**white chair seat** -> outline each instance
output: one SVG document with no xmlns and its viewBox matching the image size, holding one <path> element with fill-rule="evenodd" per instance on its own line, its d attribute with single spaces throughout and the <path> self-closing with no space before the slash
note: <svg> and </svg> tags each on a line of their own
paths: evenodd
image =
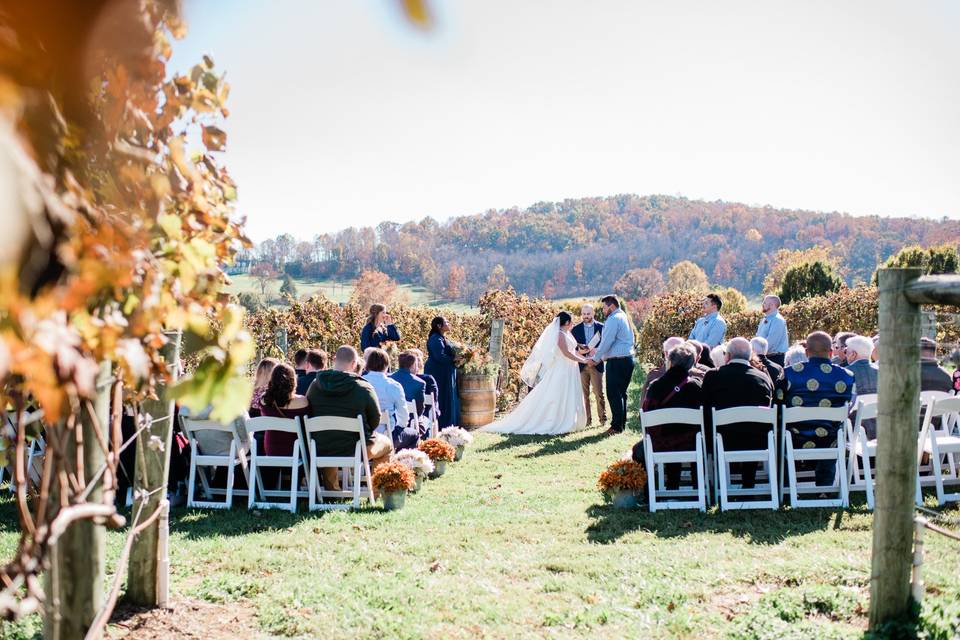
<svg viewBox="0 0 960 640">
<path fill-rule="evenodd" d="M 960 491 L 946 492 L 946 485 L 959 483 L 957 458 L 960 453 L 960 437 L 951 435 L 949 431 L 937 429 L 933 423 L 934 418 L 940 418 L 944 425 L 953 425 L 960 410 L 960 397 L 949 395 L 932 394 L 926 391 L 929 397 L 927 403 L 920 435 L 918 458 L 922 457 L 922 452 L 928 452 L 930 459 L 930 468 L 939 504 L 942 506 L 950 502 L 960 501 Z M 920 487 L 931 475 L 918 475 L 917 498 L 918 504 L 922 502 Z"/>
<path fill-rule="evenodd" d="M 286 508 L 292 513 L 296 512 L 297 498 L 301 495 L 299 489 L 299 472 L 301 465 L 303 448 L 302 444 L 300 419 L 293 419 L 262 416 L 245 420 L 245 425 L 250 451 L 250 475 L 252 480 L 248 498 L 248 509 Z M 265 433 L 269 431 L 296 435 L 290 455 L 286 456 L 270 455 L 261 455 L 257 454 L 255 437 L 257 433 Z M 290 487 L 284 490 L 280 485 L 282 474 L 278 475 L 278 485 L 276 489 L 267 489 L 264 485 L 260 471 L 261 467 L 290 470 Z M 265 499 L 272 497 L 288 497 L 287 503 L 273 502 Z M 259 495 L 264 500 L 257 500 Z"/>
<path fill-rule="evenodd" d="M 776 442 L 777 412 L 776 407 L 752 407 L 746 406 L 723 409 L 711 409 L 714 428 L 714 455 L 720 506 L 722 510 L 734 510 L 762 508 L 775 510 L 779 508 L 779 488 L 777 480 L 777 446 Z M 727 450 L 724 441 L 723 427 L 735 427 L 739 425 L 755 425 L 757 424 L 769 425 L 766 448 L 753 450 Z M 731 463 L 758 463 L 757 484 L 749 489 L 732 483 Z M 752 497 L 768 496 L 768 500 L 738 500 L 737 498 Z M 765 472 L 766 482 L 761 482 L 762 478 L 760 464 Z"/>
<path fill-rule="evenodd" d="M 837 407 L 789 407 L 784 409 L 782 435 L 786 454 L 784 463 L 787 468 L 787 487 L 792 508 L 813 507 L 827 507 L 846 508 L 849 504 L 849 479 L 846 469 L 847 446 L 846 441 L 846 433 L 850 428 L 848 424 L 848 405 Z M 825 421 L 841 425 L 836 433 L 837 440 L 835 446 L 819 448 L 795 447 L 789 425 L 811 421 Z M 806 462 L 832 461 L 836 460 L 836 470 L 833 483 L 829 485 L 818 485 L 813 481 L 800 481 L 797 463 Z M 835 493 L 837 498 L 802 498 L 801 494 L 826 494 Z"/>
<path fill-rule="evenodd" d="M 249 490 L 234 490 L 235 469 L 239 466 L 249 482 L 247 471 L 248 460 L 246 446 L 241 444 L 237 420 L 227 425 L 210 420 L 201 420 L 180 416 L 181 429 L 188 438 L 191 448 L 191 454 L 188 486 L 187 507 L 226 509 L 231 508 L 234 494 L 248 496 Z M 206 472 L 208 468 L 227 467 L 227 481 L 225 489 L 214 488 L 210 486 L 211 479 Z M 218 455 L 204 451 L 201 442 L 218 443 Z M 201 490 L 205 500 L 195 499 L 196 481 L 199 477 L 201 485 Z M 226 451 L 221 453 L 219 449 L 224 442 L 230 442 Z M 224 501 L 212 500 L 215 495 L 224 495 Z"/>
<path fill-rule="evenodd" d="M 308 489 L 310 510 L 325 510 L 359 508 L 360 504 L 361 494 L 372 503 L 375 499 L 371 479 L 371 471 L 365 441 L 363 417 L 359 415 L 355 418 L 348 418 L 328 416 L 307 418 L 303 423 L 304 434 L 308 445 Z M 318 456 L 316 452 L 316 442 L 312 436 L 328 432 L 346 432 L 358 438 L 353 456 Z M 320 483 L 319 471 L 323 468 L 339 468 L 344 470 L 343 479 L 346 484 L 338 491 L 325 488 Z M 324 498 L 353 498 L 350 503 L 324 502 Z"/>
</svg>

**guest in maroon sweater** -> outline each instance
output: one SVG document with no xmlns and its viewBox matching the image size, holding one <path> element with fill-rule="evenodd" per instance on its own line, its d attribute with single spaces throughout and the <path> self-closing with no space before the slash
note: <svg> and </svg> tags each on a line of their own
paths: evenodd
<svg viewBox="0 0 960 640">
<path fill-rule="evenodd" d="M 305 396 L 295 394 L 297 377 L 294 369 L 288 364 L 280 362 L 274 367 L 269 383 L 261 401 L 262 411 L 261 415 L 270 417 L 295 418 L 309 415 L 309 404 Z M 267 431 L 264 440 L 266 455 L 273 456 L 287 456 L 292 455 L 297 436 L 292 433 L 273 431 Z"/>
</svg>

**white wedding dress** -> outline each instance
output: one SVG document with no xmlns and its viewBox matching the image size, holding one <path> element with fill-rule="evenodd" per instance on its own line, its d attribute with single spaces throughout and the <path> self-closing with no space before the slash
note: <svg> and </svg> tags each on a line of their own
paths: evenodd
<svg viewBox="0 0 960 640">
<path fill-rule="evenodd" d="M 547 435 L 563 434 L 585 429 L 587 420 L 578 363 L 566 357 L 558 346 L 559 337 L 563 336 L 571 352 L 575 352 L 577 344 L 569 332 L 559 330 L 559 321 L 555 318 L 539 338 L 521 371 L 521 378 L 533 388 L 510 413 L 481 430 L 504 434 Z"/>
</svg>

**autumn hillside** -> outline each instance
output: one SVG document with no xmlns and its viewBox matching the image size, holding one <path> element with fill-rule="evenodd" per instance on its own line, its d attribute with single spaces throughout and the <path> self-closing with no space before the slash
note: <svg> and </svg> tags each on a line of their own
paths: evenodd
<svg viewBox="0 0 960 640">
<path fill-rule="evenodd" d="M 286 235 L 263 242 L 245 255 L 239 266 L 243 269 L 267 260 L 295 277 L 349 281 L 368 268 L 382 271 L 401 283 L 425 287 L 448 299 L 474 302 L 487 287 L 512 285 L 517 291 L 554 298 L 590 295 L 609 289 L 627 269 L 650 266 L 664 273 L 679 260 L 691 260 L 703 268 L 713 285 L 736 287 L 749 295 L 759 293 L 777 250 L 827 246 L 841 275 L 850 284 L 869 280 L 876 265 L 906 245 L 956 244 L 960 237 L 960 221 L 913 218 L 856 217 L 844 214 L 755 207 L 737 203 L 696 201 L 680 197 L 622 195 L 538 203 L 525 209 L 513 208 L 457 217 L 441 224 L 430 218 L 403 224 L 384 222 L 374 228 L 354 228 L 306 239 Z"/>
</svg>

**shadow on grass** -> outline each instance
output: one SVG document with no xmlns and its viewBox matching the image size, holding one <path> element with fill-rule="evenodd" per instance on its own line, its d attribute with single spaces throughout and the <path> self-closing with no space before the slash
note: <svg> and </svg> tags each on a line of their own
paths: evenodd
<svg viewBox="0 0 960 640">
<path fill-rule="evenodd" d="M 575 438 L 560 438 L 556 437 L 550 441 L 546 442 L 541 448 L 536 451 L 524 454 L 518 457 L 527 459 L 559 454 L 568 453 L 597 442 L 603 440 L 608 437 L 603 430 L 592 434 Z"/>
<path fill-rule="evenodd" d="M 504 435 L 500 441 L 477 450 L 477 453 L 487 453 L 507 450 L 522 446 L 537 445 L 543 445 L 536 451 L 517 456 L 521 458 L 534 458 L 542 456 L 567 453 L 600 441 L 605 438 L 604 432 L 591 429 L 564 435 L 528 435 L 516 434 Z"/>
<path fill-rule="evenodd" d="M 587 537 L 592 542 L 606 544 L 615 542 L 625 535 L 635 531 L 649 531 L 662 538 L 683 537 L 699 533 L 728 533 L 754 544 L 764 545 L 777 544 L 790 537 L 827 529 L 838 512 L 834 509 L 811 509 L 784 511 L 745 511 L 701 513 L 695 510 L 650 512 L 639 510 L 618 509 L 610 505 L 591 505 L 587 510 L 587 514 L 593 521 L 586 529 Z"/>
</svg>

